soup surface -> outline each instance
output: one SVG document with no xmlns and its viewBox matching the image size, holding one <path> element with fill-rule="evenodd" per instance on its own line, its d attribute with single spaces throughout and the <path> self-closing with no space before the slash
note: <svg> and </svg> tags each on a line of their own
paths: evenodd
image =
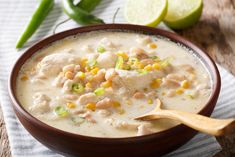
<svg viewBox="0 0 235 157">
<path fill-rule="evenodd" d="M 163 102 L 163 108 L 187 111 L 196 113 L 205 105 L 209 98 L 211 93 L 211 80 L 208 74 L 200 60 L 184 47 L 165 38 L 134 33 L 126 32 L 121 32 L 97 31 L 87 33 L 79 34 L 75 36 L 66 38 L 51 45 L 41 50 L 33 56 L 22 66 L 17 79 L 17 98 L 26 110 L 38 119 L 49 125 L 62 130 L 83 135 L 99 137 L 126 137 L 143 135 L 161 131 L 177 125 L 174 121 L 164 119 L 148 122 L 134 120 L 134 117 L 142 115 L 155 108 L 157 98 Z"/>
</svg>

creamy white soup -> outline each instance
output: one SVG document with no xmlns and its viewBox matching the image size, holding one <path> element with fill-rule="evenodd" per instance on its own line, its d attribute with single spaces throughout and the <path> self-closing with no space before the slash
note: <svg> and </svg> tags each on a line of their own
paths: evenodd
<svg viewBox="0 0 235 157">
<path fill-rule="evenodd" d="M 122 137 L 139 136 L 153 133 L 168 129 L 179 124 L 171 120 L 163 119 L 149 122 L 133 120 L 135 117 L 146 113 L 155 107 L 157 98 L 163 101 L 163 109 L 170 109 L 179 110 L 196 113 L 201 110 L 208 100 L 211 93 L 211 80 L 209 75 L 200 60 L 184 47 L 165 38 L 134 33 L 126 32 L 121 32 L 98 31 L 94 32 L 80 34 L 61 40 L 41 50 L 33 56 L 24 64 L 19 73 L 17 80 L 17 98 L 26 110 L 39 120 L 49 125 L 62 130 L 82 135 L 100 137 Z"/>
</svg>

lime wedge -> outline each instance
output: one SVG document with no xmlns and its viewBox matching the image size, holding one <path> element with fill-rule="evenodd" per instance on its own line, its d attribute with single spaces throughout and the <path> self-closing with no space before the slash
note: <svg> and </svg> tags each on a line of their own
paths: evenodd
<svg viewBox="0 0 235 157">
<path fill-rule="evenodd" d="M 168 11 L 166 17 L 165 15 L 164 23 L 173 29 L 184 29 L 189 27 L 193 25 L 199 20 L 202 13 L 203 8 L 203 4 L 202 0 L 168 0 Z"/>
<path fill-rule="evenodd" d="M 132 24 L 136 24 L 140 25 L 151 26 L 153 27 L 160 23 L 164 18 L 167 12 L 167 0 L 127 0 L 127 2 L 125 8 L 125 13 L 124 11 L 126 21 Z"/>
</svg>

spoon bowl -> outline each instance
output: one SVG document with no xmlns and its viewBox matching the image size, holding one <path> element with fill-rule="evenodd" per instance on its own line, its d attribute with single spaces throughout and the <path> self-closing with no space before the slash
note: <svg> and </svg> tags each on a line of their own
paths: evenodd
<svg viewBox="0 0 235 157">
<path fill-rule="evenodd" d="M 235 130 L 235 119 L 231 118 L 232 119 L 217 119 L 211 118 L 204 116 L 198 114 L 181 111 L 174 110 L 170 110 L 162 109 L 162 103 L 158 98 L 157 101 L 156 108 L 149 112 L 141 116 L 134 118 L 136 120 L 142 120 L 149 121 L 164 118 L 175 120 L 189 127 L 198 131 L 206 133 L 211 135 L 218 136 L 230 134 Z"/>
</svg>

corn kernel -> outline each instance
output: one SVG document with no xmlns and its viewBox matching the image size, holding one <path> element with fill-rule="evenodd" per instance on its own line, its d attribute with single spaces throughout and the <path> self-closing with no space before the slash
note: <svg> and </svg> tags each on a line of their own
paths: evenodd
<svg viewBox="0 0 235 157">
<path fill-rule="evenodd" d="M 121 106 L 121 104 L 119 102 L 115 101 L 112 103 L 112 106 L 116 108 Z"/>
<path fill-rule="evenodd" d="M 28 80 L 28 76 L 25 75 L 21 77 L 21 80 L 24 81 Z"/>
<path fill-rule="evenodd" d="M 153 69 L 158 70 L 162 69 L 161 68 L 161 65 L 157 63 L 155 63 L 152 65 Z"/>
<path fill-rule="evenodd" d="M 131 104 L 132 106 L 132 101 L 130 100 L 126 100 L 126 104 L 130 106 Z"/>
<path fill-rule="evenodd" d="M 162 96 L 165 96 L 167 94 L 164 92 L 162 92 Z"/>
<path fill-rule="evenodd" d="M 65 76 L 67 79 L 71 79 L 72 80 L 74 76 L 74 73 L 73 73 L 69 71 L 68 70 L 65 74 Z"/>
<path fill-rule="evenodd" d="M 150 87 L 154 89 L 159 87 L 158 83 L 154 81 L 150 84 Z"/>
<path fill-rule="evenodd" d="M 75 77 L 79 78 L 80 79 L 84 79 L 85 77 L 85 73 L 80 71 L 80 72 L 77 73 Z"/>
<path fill-rule="evenodd" d="M 156 49 L 157 47 L 157 45 L 155 43 L 151 43 L 147 45 L 149 47 L 147 48 Z"/>
<path fill-rule="evenodd" d="M 87 72 L 89 72 L 93 69 L 91 67 L 87 66 L 86 65 L 85 70 Z"/>
<path fill-rule="evenodd" d="M 109 80 L 104 82 L 101 84 L 102 87 L 107 88 L 112 86 L 112 81 Z"/>
<path fill-rule="evenodd" d="M 94 111 L 96 110 L 96 104 L 94 103 L 87 103 L 86 106 L 86 108 L 91 110 Z"/>
<path fill-rule="evenodd" d="M 188 81 L 187 80 L 183 80 L 185 81 L 182 81 L 181 86 L 182 88 L 187 89 L 191 86 L 190 85 Z"/>
<path fill-rule="evenodd" d="M 70 102 L 66 104 L 68 108 L 75 108 L 76 106 L 77 105 L 71 102 Z"/>
<path fill-rule="evenodd" d="M 152 70 L 152 66 L 150 65 L 148 65 L 144 67 L 144 70 L 151 71 Z"/>
<path fill-rule="evenodd" d="M 80 63 L 81 67 L 85 68 L 84 67 L 87 65 L 88 59 L 86 58 L 82 58 L 81 61 L 81 65 Z"/>
<path fill-rule="evenodd" d="M 86 83 L 85 87 L 87 88 L 91 88 L 92 86 L 93 85 L 89 82 L 87 83 Z"/>
<path fill-rule="evenodd" d="M 120 56 L 124 58 L 124 59 L 128 59 L 129 58 L 127 54 L 124 52 L 117 52 L 117 56 Z"/>
<path fill-rule="evenodd" d="M 123 109 L 118 109 L 118 113 L 121 115 L 123 115 L 125 112 L 125 110 Z"/>
<path fill-rule="evenodd" d="M 137 68 L 140 69 L 144 69 L 144 64 L 140 63 L 142 62 L 136 61 L 135 61 L 133 65 Z"/>
<path fill-rule="evenodd" d="M 151 99 L 149 99 L 147 100 L 148 104 L 153 104 L 153 100 Z"/>
<path fill-rule="evenodd" d="M 99 69 L 97 66 L 96 68 L 95 68 L 90 71 L 92 75 L 96 75 L 98 73 Z"/>
<path fill-rule="evenodd" d="M 162 82 L 161 78 L 156 78 L 158 79 L 154 80 L 160 84 L 162 83 Z"/>
<path fill-rule="evenodd" d="M 182 88 L 178 88 L 176 91 L 176 93 L 180 95 L 183 94 L 184 90 Z"/>
<path fill-rule="evenodd" d="M 161 83 L 161 78 L 160 80 L 159 78 L 154 80 L 150 83 L 150 87 L 154 89 L 159 87 Z"/>
</svg>

